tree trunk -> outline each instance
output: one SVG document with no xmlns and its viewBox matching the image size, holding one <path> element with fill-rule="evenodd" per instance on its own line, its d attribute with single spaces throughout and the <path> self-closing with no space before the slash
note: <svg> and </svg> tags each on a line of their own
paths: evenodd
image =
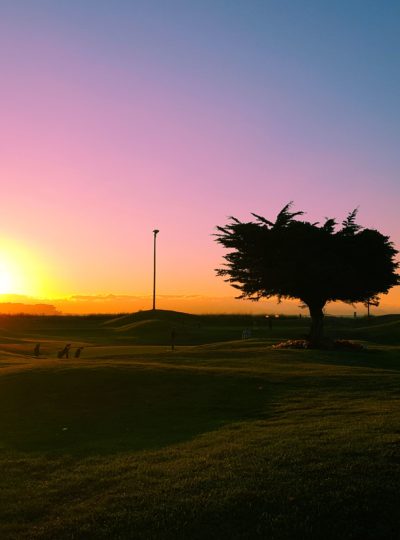
<svg viewBox="0 0 400 540">
<path fill-rule="evenodd" d="M 323 310 L 324 304 L 318 303 L 308 304 L 311 319 L 310 338 L 310 343 L 311 347 L 319 348 L 322 344 L 323 338 L 324 316 Z"/>
</svg>

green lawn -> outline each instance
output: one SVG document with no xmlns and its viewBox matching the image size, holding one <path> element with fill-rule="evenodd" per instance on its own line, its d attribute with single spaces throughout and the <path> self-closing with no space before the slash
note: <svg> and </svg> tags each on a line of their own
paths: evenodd
<svg viewBox="0 0 400 540">
<path fill-rule="evenodd" d="M 127 320 L 106 324 L 105 318 L 17 318 L 0 320 L 0 539 L 6 539 L 210 539 L 313 539 L 394 539 L 400 536 L 400 354 L 399 317 L 387 317 L 368 321 L 328 320 L 330 335 L 363 340 L 367 347 L 361 352 L 274 350 L 270 345 L 283 337 L 296 337 L 305 333 L 306 320 L 279 320 L 270 331 L 261 320 L 251 321 L 254 339 L 226 341 L 250 321 L 225 318 L 166 321 L 187 334 L 173 353 L 167 345 L 169 325 Z M 56 360 L 56 351 L 66 342 L 87 344 L 81 359 Z M 38 360 L 31 355 L 35 343 L 40 340 L 45 354 Z"/>
</svg>

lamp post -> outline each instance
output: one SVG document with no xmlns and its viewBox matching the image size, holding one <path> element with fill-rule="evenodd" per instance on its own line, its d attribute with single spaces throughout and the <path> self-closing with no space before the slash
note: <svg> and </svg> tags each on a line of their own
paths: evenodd
<svg viewBox="0 0 400 540">
<path fill-rule="evenodd" d="M 159 230 L 155 229 L 153 231 L 154 238 L 153 251 L 153 310 L 157 309 L 156 308 L 156 239 L 157 235 L 159 232 Z"/>
</svg>

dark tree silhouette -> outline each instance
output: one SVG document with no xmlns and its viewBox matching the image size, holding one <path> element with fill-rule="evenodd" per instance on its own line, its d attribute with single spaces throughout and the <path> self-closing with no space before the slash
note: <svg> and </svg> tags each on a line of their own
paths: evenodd
<svg viewBox="0 0 400 540">
<path fill-rule="evenodd" d="M 378 307 L 380 304 L 380 297 L 376 295 L 369 298 L 364 302 L 363 301 L 363 305 L 367 308 L 367 317 L 370 318 L 370 308 L 371 306 Z"/>
<path fill-rule="evenodd" d="M 230 250 L 224 257 L 226 261 L 223 268 L 217 270 L 217 275 L 225 277 L 227 282 L 242 292 L 238 298 L 248 298 L 254 300 L 273 297 L 299 299 L 309 308 L 311 319 L 310 341 L 312 346 L 319 346 L 323 337 L 323 308 L 327 302 L 339 300 L 347 303 L 364 302 L 380 293 L 386 293 L 400 281 L 395 269 L 399 266 L 395 261 L 397 251 L 388 237 L 373 229 L 364 229 L 356 223 L 357 210 L 352 211 L 338 229 L 336 219 L 327 219 L 322 225 L 296 219 L 304 212 L 291 212 L 291 202 L 281 210 L 274 223 L 253 213 L 255 221 L 242 222 L 232 216 L 228 225 L 217 227 L 216 241 Z"/>
</svg>

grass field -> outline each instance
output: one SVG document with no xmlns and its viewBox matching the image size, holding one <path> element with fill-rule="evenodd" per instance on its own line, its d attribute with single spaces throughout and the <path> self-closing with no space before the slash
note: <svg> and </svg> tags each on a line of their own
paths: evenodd
<svg viewBox="0 0 400 540">
<path fill-rule="evenodd" d="M 270 345 L 286 338 L 302 337 L 307 331 L 307 319 L 275 319 L 271 330 L 262 317 L 202 316 L 157 312 L 155 317 L 142 313 L 118 317 L 0 317 L 0 539 L 240 539 L 313 539 L 396 539 L 400 533 L 400 316 L 355 320 L 327 319 L 329 335 L 364 342 L 363 351 L 274 350 Z M 85 346 L 81 359 L 57 359 L 56 352 L 67 343 Z M 252 328 L 252 339 L 241 341 L 241 333 L 244 327 Z M 37 359 L 32 354 L 35 343 L 40 342 L 43 354 Z M 176 350 L 170 348 L 171 328 L 176 332 Z"/>
</svg>

